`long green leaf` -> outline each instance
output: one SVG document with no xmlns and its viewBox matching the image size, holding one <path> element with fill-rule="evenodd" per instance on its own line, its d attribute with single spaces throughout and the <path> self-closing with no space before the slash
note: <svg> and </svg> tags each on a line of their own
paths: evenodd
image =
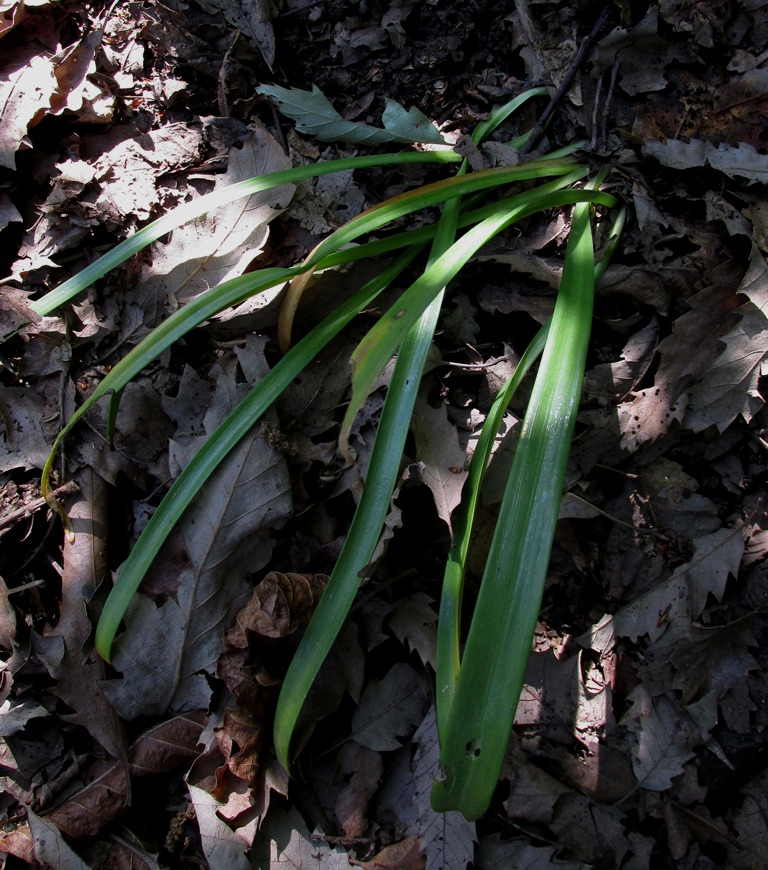
<svg viewBox="0 0 768 870">
<path fill-rule="evenodd" d="M 439 611 L 436 662 L 436 702 L 438 729 L 441 741 L 448 722 L 460 669 L 460 629 L 465 569 L 471 536 L 471 530 L 484 476 L 505 411 L 526 374 L 543 351 L 549 330 L 549 322 L 540 329 L 523 354 L 512 375 L 499 392 L 484 423 L 468 469 L 468 474 L 463 487 L 461 502 L 452 517 L 453 542 L 446 563 Z"/>
<path fill-rule="evenodd" d="M 379 166 L 415 163 L 458 163 L 462 158 L 451 150 L 377 155 L 347 158 L 283 170 L 248 179 L 217 190 L 177 207 L 140 230 L 67 281 L 31 304 L 31 310 L 44 317 L 76 296 L 97 280 L 159 238 L 189 221 L 237 199 L 280 186 L 331 173 Z"/>
<path fill-rule="evenodd" d="M 319 605 L 287 673 L 276 711 L 274 738 L 278 758 L 287 770 L 290 763 L 290 744 L 299 714 L 307 694 L 348 613 L 361 582 L 361 571 L 370 561 L 385 519 L 398 470 L 422 371 L 440 311 L 443 289 L 450 277 L 448 270 L 440 271 L 436 264 L 454 242 L 457 225 L 461 223 L 459 199 L 448 201 L 440 220 L 427 271 L 434 279 L 429 298 L 425 300 L 416 323 L 412 323 L 401 344 L 376 435 L 364 489 L 341 553 Z M 492 177 L 486 172 L 463 178 L 466 167 L 465 162 L 452 182 L 439 182 L 443 192 L 449 184 L 462 195 L 475 191 L 478 176 Z M 566 175 L 573 170 L 573 164 L 560 164 L 557 173 L 541 173 Z M 481 221 L 497 214 L 497 205 L 483 210 Z M 487 133 L 507 115 L 499 114 L 495 122 L 488 125 Z M 496 172 L 497 184 L 504 183 L 508 175 Z M 366 221 L 370 212 L 361 217 Z M 535 177 L 541 177 L 537 167 Z M 401 199 L 407 201 L 407 193 Z"/>
<path fill-rule="evenodd" d="M 297 344 L 250 392 L 216 429 L 182 471 L 151 518 L 125 562 L 107 599 L 96 631 L 96 649 L 103 658 L 110 660 L 113 641 L 126 609 L 152 562 L 174 525 L 228 452 L 234 448 L 292 381 L 317 355 L 320 351 L 349 321 L 373 300 L 406 266 L 420 250 L 416 247 L 406 252 L 334 311 Z"/>
<path fill-rule="evenodd" d="M 485 421 L 471 460 L 460 503 L 452 517 L 453 542 L 446 563 L 439 612 L 436 663 L 436 699 L 438 728 L 441 741 L 448 720 L 460 669 L 460 629 L 465 569 L 473 524 L 481 486 L 492 451 L 493 443 L 500 427 L 505 410 L 515 393 L 522 379 L 543 350 L 550 325 L 548 321 L 538 332 L 522 356 L 514 372 L 499 392 Z M 615 216 L 607 244 L 595 269 L 595 286 L 599 283 L 615 252 L 626 221 L 626 207 L 622 207 Z"/>
<path fill-rule="evenodd" d="M 353 396 L 342 423 L 340 442 L 344 451 L 350 429 L 355 417 L 367 398 L 373 386 L 408 330 L 435 296 L 466 264 L 473 255 L 497 233 L 519 220 L 541 210 L 581 202 L 590 202 L 610 206 L 616 204 L 613 197 L 598 192 L 573 190 L 544 192 L 535 189 L 498 203 L 493 213 L 471 229 L 446 251 L 417 280 L 383 316 L 361 341 L 352 355 L 353 373 Z"/>
<path fill-rule="evenodd" d="M 341 552 L 316 610 L 287 672 L 277 705 L 274 727 L 274 740 L 277 757 L 286 770 L 290 770 L 290 747 L 297 720 L 307 695 L 347 616 L 362 581 L 361 572 L 370 563 L 388 512 L 399 469 L 422 374 L 441 309 L 442 297 L 441 292 L 425 309 L 418 321 L 407 333 L 394 368 L 377 429 L 364 488 Z M 460 207 L 459 199 L 447 202 L 437 227 L 428 269 L 454 239 Z M 465 172 L 466 164 L 462 164 L 458 174 Z"/>
<path fill-rule="evenodd" d="M 594 263 L 588 204 L 575 207 L 561 286 L 543 356 L 519 440 L 467 640 L 448 720 L 444 725 L 440 759 L 442 779 L 433 786 L 432 805 L 438 811 L 460 810 L 469 820 L 479 818 L 489 805 L 508 743 L 542 595 L 582 382 L 590 329 L 594 286 Z"/>
</svg>

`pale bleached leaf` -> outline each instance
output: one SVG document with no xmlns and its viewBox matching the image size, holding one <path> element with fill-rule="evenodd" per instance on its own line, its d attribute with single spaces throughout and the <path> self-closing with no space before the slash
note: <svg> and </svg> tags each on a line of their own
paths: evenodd
<svg viewBox="0 0 768 870">
<path fill-rule="evenodd" d="M 223 806 L 213 796 L 199 787 L 188 783 L 187 786 L 194 809 L 204 854 L 211 868 L 227 868 L 227 870 L 248 870 L 252 866 L 245 853 L 247 846 L 246 842 L 216 814 Z"/>
<path fill-rule="evenodd" d="M 665 791 L 671 787 L 673 779 L 683 773 L 683 764 L 695 755 L 691 747 L 701 740 L 691 734 L 691 730 L 681 718 L 679 706 L 667 696 L 652 697 L 646 688 L 641 683 L 628 697 L 634 704 L 624 722 L 633 732 L 635 747 L 632 757 L 633 770 L 640 786 L 651 791 Z"/>
<path fill-rule="evenodd" d="M 399 738 L 409 735 L 423 717 L 426 706 L 426 698 L 421 680 L 413 668 L 403 662 L 394 665 L 381 681 L 372 680 L 363 692 L 353 718 L 351 737 L 359 744 L 373 750 L 384 751 L 398 749 L 401 744 Z"/>
<path fill-rule="evenodd" d="M 312 839 L 305 823 L 297 809 L 293 806 L 286 812 L 272 806 L 255 840 L 252 856 L 253 864 L 263 870 L 350 870 L 351 866 L 346 852 L 341 847 L 332 847 L 320 839 Z M 215 865 L 223 867 L 228 865 Z"/>
<path fill-rule="evenodd" d="M 31 835 L 34 841 L 35 854 L 39 863 L 46 867 L 56 868 L 56 870 L 90 870 L 89 865 L 82 860 L 71 848 L 65 840 L 56 825 L 37 815 L 33 811 L 28 809 L 27 814 Z"/>
<path fill-rule="evenodd" d="M 467 473 L 464 467 L 466 462 L 466 452 L 459 444 L 457 428 L 448 420 L 446 405 L 442 404 L 435 408 L 426 401 L 426 397 L 422 392 L 421 399 L 415 407 L 411 424 L 416 444 L 416 457 L 422 465 L 421 471 L 424 481 L 432 492 L 438 515 L 450 527 L 450 515 L 461 499 L 461 492 Z"/>
<path fill-rule="evenodd" d="M 437 813 L 432 808 L 430 800 L 432 785 L 440 775 L 439 762 L 439 744 L 435 709 L 433 705 L 414 736 L 414 742 L 417 747 L 412 764 L 415 789 L 413 800 L 416 810 L 415 818 L 405 833 L 419 836 L 422 852 L 427 856 L 427 870 L 465 870 L 469 862 L 473 861 L 476 835 L 475 823 L 467 821 L 460 812 Z"/>
<path fill-rule="evenodd" d="M 129 719 L 139 715 L 158 715 L 167 710 L 175 712 L 207 706 L 210 691 L 205 674 L 214 674 L 223 634 L 251 593 L 248 574 L 262 568 L 271 556 L 272 544 L 268 530 L 284 521 L 293 509 L 290 482 L 285 458 L 257 428 L 251 431 L 223 461 L 182 518 L 180 528 L 189 560 L 180 573 L 177 595 L 159 607 L 141 595 L 136 596 L 126 617 L 127 631 L 117 640 L 113 662 L 124 678 L 105 683 L 109 696 L 123 717 Z M 216 367 L 216 390 L 202 422 L 208 435 L 249 390 L 248 383 L 238 383 L 236 359 L 231 358 Z M 253 380 L 266 366 L 263 356 L 263 342 L 253 337 L 242 351 L 241 367 Z M 187 459 L 204 442 L 204 435 L 187 444 Z"/>
<path fill-rule="evenodd" d="M 295 122 L 298 131 L 323 141 L 341 141 L 358 144 L 377 145 L 394 142 L 406 144 L 417 142 L 444 144 L 443 138 L 426 116 L 414 107 L 408 110 L 389 98 L 382 118 L 383 130 L 360 122 L 345 121 L 317 86 L 313 85 L 311 91 L 267 85 L 255 89 L 259 93 L 270 98 L 277 104 L 280 111 Z"/>
<path fill-rule="evenodd" d="M 239 276 L 262 249 L 269 232 L 268 223 L 288 205 L 294 190 L 294 185 L 285 185 L 236 200 L 176 229 L 167 244 L 154 244 L 151 263 L 145 266 L 137 293 L 147 299 L 158 299 L 162 305 L 171 299 L 175 305 L 189 301 L 222 281 Z M 274 171 L 290 168 L 291 162 L 271 135 L 261 127 L 256 127 L 240 148 L 230 148 L 227 172 L 217 180 L 216 189 Z M 262 306 L 275 295 L 259 294 L 255 303 Z"/>
</svg>

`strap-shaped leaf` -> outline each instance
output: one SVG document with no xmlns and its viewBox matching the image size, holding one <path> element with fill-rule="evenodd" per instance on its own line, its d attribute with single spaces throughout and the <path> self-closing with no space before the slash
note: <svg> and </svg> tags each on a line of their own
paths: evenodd
<svg viewBox="0 0 768 870">
<path fill-rule="evenodd" d="M 438 150 L 426 152 L 410 152 L 345 158 L 278 171 L 255 177 L 217 190 L 177 207 L 141 229 L 74 276 L 31 304 L 32 311 L 42 316 L 48 315 L 145 247 L 183 224 L 219 207 L 261 191 L 332 173 L 378 166 L 411 163 L 455 163 L 461 160 L 460 155 L 448 150 Z"/>
<path fill-rule="evenodd" d="M 125 612 L 149 567 L 172 529 L 211 474 L 293 380 L 346 324 L 382 291 L 416 255 L 418 247 L 406 252 L 334 311 L 297 344 L 223 421 L 180 474 L 145 528 L 122 568 L 106 602 L 96 632 L 96 649 L 102 657 L 109 661 L 115 635 Z"/>
<path fill-rule="evenodd" d="M 588 203 L 575 207 L 560 289 L 541 362 L 515 454 L 460 667 L 455 693 L 441 736 L 441 767 L 444 778 L 433 786 L 432 805 L 438 811 L 460 810 L 470 821 L 485 813 L 496 785 L 509 738 L 543 592 L 582 383 L 591 323 L 595 272 Z"/>
<path fill-rule="evenodd" d="M 513 223 L 539 211 L 584 201 L 602 204 L 609 207 L 615 204 L 614 197 L 597 192 L 572 190 L 541 192 L 537 189 L 500 202 L 495 212 L 471 229 L 422 274 L 398 301 L 378 322 L 362 340 L 352 355 L 353 373 L 353 396 L 343 421 L 339 440 L 342 451 L 346 452 L 348 435 L 355 417 L 370 393 L 374 384 L 410 327 L 415 323 L 442 287 L 446 286 L 477 251 L 492 237 Z"/>
</svg>

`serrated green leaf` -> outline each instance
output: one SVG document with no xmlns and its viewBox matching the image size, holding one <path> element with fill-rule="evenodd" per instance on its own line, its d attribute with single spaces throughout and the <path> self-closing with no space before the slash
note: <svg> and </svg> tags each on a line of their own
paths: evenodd
<svg viewBox="0 0 768 870">
<path fill-rule="evenodd" d="M 405 142 L 419 142 L 435 144 L 445 144 L 445 141 L 428 117 L 415 107 L 408 110 L 395 101 L 387 98 L 382 120 L 385 131 L 392 134 L 392 141 Z"/>
<path fill-rule="evenodd" d="M 409 110 L 392 100 L 388 100 L 382 119 L 384 127 L 378 128 L 358 122 L 345 121 L 317 86 L 313 85 L 311 91 L 266 85 L 257 88 L 256 92 L 269 98 L 275 102 L 282 113 L 294 121 L 297 130 L 323 141 L 341 141 L 356 144 L 377 145 L 395 142 L 409 144 L 415 142 L 445 144 L 439 133 L 426 116 L 414 107 Z"/>
</svg>

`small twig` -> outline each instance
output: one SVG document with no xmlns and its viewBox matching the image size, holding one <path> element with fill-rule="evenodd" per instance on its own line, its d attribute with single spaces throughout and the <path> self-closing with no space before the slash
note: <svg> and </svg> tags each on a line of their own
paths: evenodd
<svg viewBox="0 0 768 870">
<path fill-rule="evenodd" d="M 614 64 L 611 74 L 609 89 L 602 114 L 601 133 L 601 138 L 603 147 L 607 144 L 608 134 L 608 120 L 617 82 L 620 65 L 618 59 Z"/>
<path fill-rule="evenodd" d="M 578 50 L 569 68 L 544 112 L 532 131 L 528 139 L 520 150 L 520 155 L 523 156 L 531 152 L 539 143 L 543 135 L 546 126 L 570 87 L 578 70 L 590 51 L 607 19 L 610 7 L 606 4 L 600 14 L 592 30 Z"/>
<path fill-rule="evenodd" d="M 41 579 L 39 580 L 31 581 L 20 586 L 8 588 L 4 591 L 0 591 L 0 596 L 4 596 L 7 597 L 14 594 L 34 588 L 40 587 L 45 585 L 45 581 Z"/>
<path fill-rule="evenodd" d="M 46 506 L 47 504 L 44 498 L 40 497 L 21 507 L 1 517 L 0 518 L 0 537 L 12 526 L 18 522 L 29 517 L 41 508 Z M 54 496 L 58 498 L 73 494 L 79 492 L 79 488 L 74 481 L 69 481 L 54 491 Z"/>
</svg>

